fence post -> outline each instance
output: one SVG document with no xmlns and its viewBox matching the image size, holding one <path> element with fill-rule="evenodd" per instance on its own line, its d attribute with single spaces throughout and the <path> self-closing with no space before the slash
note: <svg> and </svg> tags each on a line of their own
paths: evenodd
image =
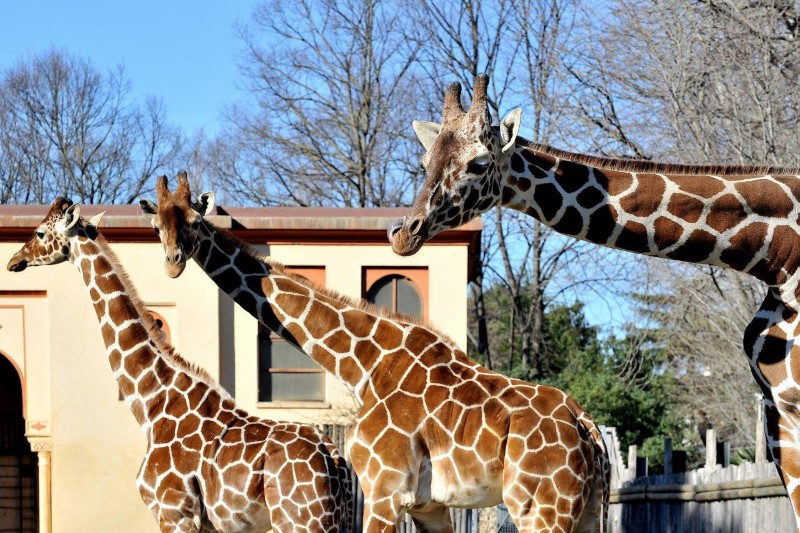
<svg viewBox="0 0 800 533">
<path fill-rule="evenodd" d="M 629 445 L 628 456 L 627 466 L 628 478 L 626 481 L 632 479 L 636 477 L 636 469 L 637 449 L 637 445 Z"/>
<path fill-rule="evenodd" d="M 766 448 L 766 440 L 764 424 L 764 417 L 763 396 L 757 392 L 755 405 L 757 414 L 755 444 L 755 457 L 754 459 L 756 463 L 762 463 L 767 461 Z"/>
<path fill-rule="evenodd" d="M 673 452 L 672 447 L 672 441 L 671 437 L 664 437 L 664 474 L 672 474 L 673 472 L 672 456 Z"/>
<path fill-rule="evenodd" d="M 717 459 L 718 463 L 724 468 L 730 467 L 730 442 L 723 441 L 717 443 Z"/>
<path fill-rule="evenodd" d="M 705 468 L 714 468 L 717 463 L 717 454 L 716 437 L 715 432 L 713 428 L 709 428 L 706 432 L 706 440 L 705 444 L 706 450 L 706 455 Z"/>
</svg>

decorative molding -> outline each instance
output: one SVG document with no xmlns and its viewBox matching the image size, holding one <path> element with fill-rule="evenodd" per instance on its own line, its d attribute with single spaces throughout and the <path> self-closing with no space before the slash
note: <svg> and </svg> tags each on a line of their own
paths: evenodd
<svg viewBox="0 0 800 533">
<path fill-rule="evenodd" d="M 31 446 L 32 451 L 39 453 L 40 452 L 52 452 L 52 439 L 48 437 L 47 438 L 39 437 L 28 437 L 28 440 Z"/>
<path fill-rule="evenodd" d="M 257 402 L 256 407 L 259 409 L 309 409 L 328 410 L 332 408 L 332 404 L 326 401 L 302 400 L 276 400 L 278 401 L 262 402 Z"/>
<path fill-rule="evenodd" d="M 51 425 L 49 420 L 26 420 L 26 436 L 31 437 L 49 437 L 51 433 L 50 432 Z"/>
</svg>

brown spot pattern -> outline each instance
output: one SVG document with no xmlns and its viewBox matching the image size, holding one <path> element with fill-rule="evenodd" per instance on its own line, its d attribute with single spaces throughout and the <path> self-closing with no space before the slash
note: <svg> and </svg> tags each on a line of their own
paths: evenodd
<svg viewBox="0 0 800 533">
<path fill-rule="evenodd" d="M 148 447 L 137 481 L 140 494 L 163 530 L 181 529 L 201 518 L 203 530 L 232 531 L 273 528 L 285 532 L 297 527 L 310 531 L 337 531 L 349 499 L 349 476 L 343 460 L 328 439 L 315 428 L 298 424 L 277 424 L 252 417 L 236 407 L 232 399 L 202 371 L 195 371 L 159 339 L 151 338 L 146 313 L 105 241 L 92 227 L 88 232 L 80 221 L 75 235 L 58 234 L 52 217 L 63 217 L 58 201 L 46 219 L 52 247 L 40 251 L 39 264 L 55 264 L 64 260 L 61 255 L 64 248 L 71 251 L 71 259 L 78 267 L 98 316 L 111 367 L 116 372 L 119 388 L 137 421 L 144 427 L 148 440 Z M 292 463 L 296 467 L 284 472 L 281 466 Z M 269 447 L 273 453 L 267 459 L 262 451 Z"/>
</svg>

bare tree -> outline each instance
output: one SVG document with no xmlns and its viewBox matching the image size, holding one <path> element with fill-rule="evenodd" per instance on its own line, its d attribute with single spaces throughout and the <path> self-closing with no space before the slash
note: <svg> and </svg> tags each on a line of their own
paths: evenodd
<svg viewBox="0 0 800 533">
<path fill-rule="evenodd" d="M 140 106 L 129 100 L 129 84 L 121 68 L 107 73 L 100 72 L 89 61 L 58 50 L 51 50 L 22 61 L 4 73 L 0 82 L 0 173 L 3 179 L 2 200 L 18 202 L 49 202 L 55 194 L 69 194 L 86 203 L 129 203 L 136 199 L 154 172 L 170 165 L 180 148 L 181 136 L 177 129 L 167 124 L 162 104 L 152 97 Z"/>
<path fill-rule="evenodd" d="M 796 3 L 782 0 L 706 0 L 695 2 L 684 0 L 614 1 L 605 14 L 586 19 L 586 41 L 570 71 L 574 82 L 573 103 L 581 121 L 576 129 L 590 151 L 693 163 L 762 163 L 790 166 L 800 163 L 800 141 L 796 134 L 800 113 L 797 26 Z M 681 392 L 678 399 L 692 416 L 699 414 L 737 444 L 752 444 L 754 421 L 753 403 L 748 400 L 756 390 L 741 344 L 744 329 L 763 295 L 765 287 L 751 279 L 729 271 L 667 262 L 650 261 L 653 278 L 661 280 L 645 298 L 645 316 L 656 321 L 661 342 L 672 358 L 669 370 L 677 377 Z"/>
<path fill-rule="evenodd" d="M 253 102 L 229 110 L 230 128 L 214 143 L 215 173 L 221 177 L 221 186 L 230 198 L 247 203 L 270 204 L 369 206 L 400 205 L 419 165 L 410 165 L 410 135 L 403 134 L 411 120 L 408 87 L 413 81 L 408 74 L 416 53 L 401 39 L 399 14 L 379 0 L 302 0 L 298 2 L 263 2 L 257 6 L 247 24 L 240 26 L 239 31 L 245 50 L 239 63 Z"/>
<path fill-rule="evenodd" d="M 572 0 L 507 0 L 496 2 L 465 1 L 445 3 L 422 1 L 408 3 L 409 19 L 415 21 L 410 39 L 420 43 L 419 63 L 431 79 L 430 85 L 439 89 L 429 92 L 432 105 L 440 106 L 443 86 L 456 79 L 470 90 L 475 74 L 490 71 L 489 103 L 496 117 L 500 109 L 519 104 L 523 107 L 523 136 L 537 142 L 557 142 L 562 139 L 559 123 L 568 107 L 568 67 L 571 56 L 572 34 L 579 4 Z M 501 356 L 506 361 L 519 357 L 524 372 L 530 377 L 541 376 L 547 363 L 543 343 L 544 316 L 548 302 L 570 300 L 579 286 L 609 282 L 623 271 L 617 268 L 596 269 L 597 264 L 608 265 L 613 255 L 589 244 L 564 238 L 532 220 L 498 208 L 492 217 L 484 218 L 483 269 L 470 290 L 471 314 L 475 329 L 470 336 L 471 345 L 485 362 L 496 364 Z M 511 337 L 500 342 L 487 337 L 502 333 L 486 325 L 495 318 L 486 314 L 491 306 L 486 305 L 484 290 L 494 286 L 504 287 L 504 292 L 491 291 L 491 298 L 503 298 L 511 308 L 511 326 L 505 334 Z M 492 354 L 493 348 L 502 344 L 512 351 L 506 354 Z M 512 353 L 518 344 L 522 353 Z"/>
<path fill-rule="evenodd" d="M 585 137 L 594 141 L 594 146 L 584 147 L 610 153 L 627 153 L 639 157 L 695 162 L 796 164 L 800 160 L 799 141 L 794 134 L 800 103 L 797 87 L 800 48 L 793 35 L 792 2 L 765 0 L 756 2 L 663 0 L 640 1 L 616 0 L 605 17 L 597 16 L 591 42 L 581 52 L 581 59 L 571 71 L 576 80 L 575 101 L 585 120 Z"/>
<path fill-rule="evenodd" d="M 729 441 L 736 447 L 753 445 L 756 420 L 752 400 L 759 391 L 754 382 L 742 345 L 743 332 L 758 307 L 763 296 L 763 285 L 751 277 L 729 270 L 715 270 L 705 266 L 674 264 L 652 261 L 651 269 L 664 281 L 658 292 L 644 296 L 641 301 L 642 314 L 653 328 L 655 339 L 664 350 L 669 362 L 665 370 L 676 376 L 676 394 L 672 400 L 699 423 L 713 425 L 722 438 Z"/>
</svg>

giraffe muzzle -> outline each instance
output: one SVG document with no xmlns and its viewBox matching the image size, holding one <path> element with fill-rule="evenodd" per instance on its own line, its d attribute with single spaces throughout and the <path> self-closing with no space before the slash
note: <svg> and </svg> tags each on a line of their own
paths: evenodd
<svg viewBox="0 0 800 533">
<path fill-rule="evenodd" d="M 17 260 L 14 256 L 7 265 L 8 271 L 15 272 L 19 272 L 23 271 L 27 268 L 28 264 L 27 260 L 23 259 Z"/>
<path fill-rule="evenodd" d="M 165 273 L 171 278 L 176 278 L 180 276 L 184 270 L 187 263 L 183 260 L 176 262 L 165 260 L 164 265 Z"/>
<path fill-rule="evenodd" d="M 166 259 L 168 263 L 177 264 L 185 262 L 184 257 L 183 250 L 179 249 L 167 255 Z"/>
<path fill-rule="evenodd" d="M 397 254 L 403 256 L 409 256 L 414 254 L 419 250 L 426 240 L 425 233 L 420 231 L 423 225 L 418 218 L 414 220 L 411 225 L 407 224 L 407 219 L 405 218 L 394 222 L 389 228 L 387 232 L 393 251 Z M 411 232 L 410 227 L 415 230 Z"/>
</svg>

